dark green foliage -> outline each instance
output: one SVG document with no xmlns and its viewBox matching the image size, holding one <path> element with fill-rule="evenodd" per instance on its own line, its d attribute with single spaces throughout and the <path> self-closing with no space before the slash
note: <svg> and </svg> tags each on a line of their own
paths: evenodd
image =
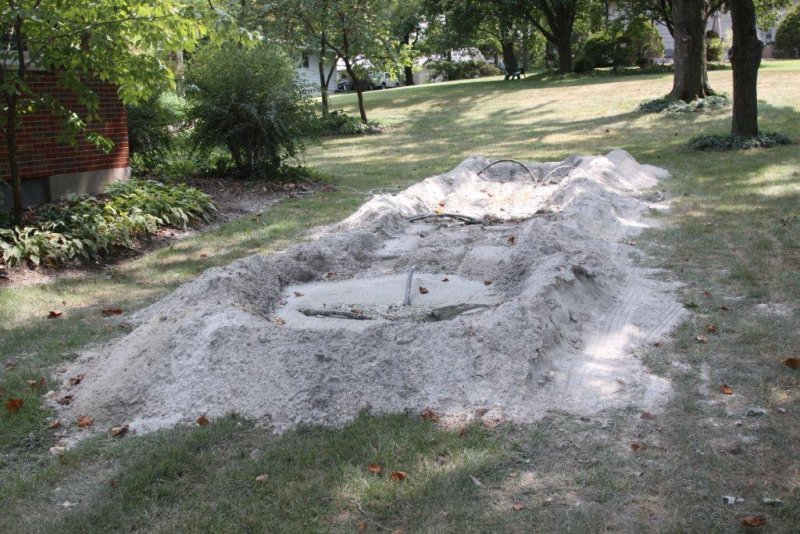
<svg viewBox="0 0 800 534">
<path fill-rule="evenodd" d="M 791 140 L 785 135 L 778 133 L 772 133 L 764 132 L 755 137 L 741 137 L 728 134 L 708 134 L 695 137 L 690 140 L 688 144 L 689 148 L 695 151 L 724 151 L 742 149 L 767 148 L 783 145 L 791 144 Z"/>
<path fill-rule="evenodd" d="M 724 42 L 716 32 L 710 30 L 706 32 L 706 59 L 710 62 L 719 62 L 723 60 L 724 52 Z"/>
<path fill-rule="evenodd" d="M 637 111 L 648 113 L 685 113 L 707 111 L 722 109 L 729 107 L 732 101 L 725 95 L 714 95 L 703 99 L 697 99 L 688 103 L 678 99 L 673 99 L 666 97 L 662 97 L 644 101 L 637 106 Z"/>
<path fill-rule="evenodd" d="M 186 119 L 186 102 L 180 95 L 166 92 L 136 105 L 127 108 L 128 120 L 129 146 L 132 159 L 136 164 L 137 170 L 148 171 L 155 169 L 174 145 L 174 138 L 173 131 L 179 128 Z"/>
<path fill-rule="evenodd" d="M 360 118 L 350 115 L 341 110 L 336 110 L 321 118 L 319 124 L 319 131 L 321 135 L 355 135 L 373 133 L 379 132 L 381 127 L 380 123 L 372 121 L 366 124 L 361 121 Z"/>
<path fill-rule="evenodd" d="M 437 60 L 435 61 L 429 61 L 425 64 L 431 74 L 431 78 L 437 78 L 441 76 L 444 80 L 450 81 L 455 80 L 476 78 L 481 76 L 481 69 L 484 64 L 476 60 L 460 61 Z"/>
<path fill-rule="evenodd" d="M 487 63 L 483 63 L 478 67 L 478 72 L 481 77 L 496 76 L 504 74 L 502 70 L 498 67 L 493 64 Z"/>
<path fill-rule="evenodd" d="M 578 74 L 582 74 L 592 72 L 594 66 L 593 62 L 584 56 L 580 56 L 573 62 L 573 68 L 574 72 Z"/>
<path fill-rule="evenodd" d="M 584 43 L 582 47 L 577 61 L 575 67 L 575 72 L 589 72 L 592 68 L 607 67 L 613 66 L 614 61 L 614 56 L 616 36 L 610 32 L 604 31 L 590 36 Z M 578 70 L 578 62 L 580 62 L 581 71 Z"/>
<path fill-rule="evenodd" d="M 191 104 L 189 118 L 194 121 L 193 139 L 198 147 L 209 149 L 223 147 L 229 151 L 236 169 L 240 176 L 262 178 L 273 177 L 287 159 L 295 158 L 304 151 L 303 139 L 311 131 L 316 120 L 313 105 L 308 92 L 296 79 L 292 63 L 285 55 L 273 47 L 261 46 L 251 49 L 227 46 L 219 49 L 209 47 L 195 55 L 188 73 L 188 80 L 192 89 L 188 94 Z"/>
<path fill-rule="evenodd" d="M 135 238 L 154 233 L 161 226 L 184 227 L 202 221 L 209 221 L 216 209 L 209 196 L 193 188 L 183 185 L 173 186 L 151 181 L 132 180 L 111 185 L 107 199 L 72 196 L 60 204 L 45 206 L 34 212 L 35 222 L 27 227 L 0 230 L 0 262 L 13 266 L 29 262 L 35 265 L 60 263 L 76 258 L 91 259 L 114 248 L 133 248 Z"/>
<path fill-rule="evenodd" d="M 620 37 L 615 42 L 613 62 L 615 66 L 630 66 L 638 64 L 649 64 L 655 59 L 662 56 L 664 52 L 663 42 L 654 24 L 650 20 L 638 17 L 631 20 Z"/>
<path fill-rule="evenodd" d="M 778 26 L 776 35 L 775 46 L 780 56 L 786 58 L 800 58 L 800 4 L 798 4 L 788 13 Z"/>
</svg>

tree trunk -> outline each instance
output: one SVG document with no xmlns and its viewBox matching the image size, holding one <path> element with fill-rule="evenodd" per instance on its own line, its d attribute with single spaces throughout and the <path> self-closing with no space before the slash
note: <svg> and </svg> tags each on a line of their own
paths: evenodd
<svg viewBox="0 0 800 534">
<path fill-rule="evenodd" d="M 558 71 L 560 74 L 572 73 L 572 51 L 571 34 L 560 36 L 556 44 L 557 48 L 559 66 Z"/>
<path fill-rule="evenodd" d="M 733 45 L 731 51 L 731 61 L 733 69 L 733 109 L 731 134 L 746 137 L 753 137 L 758 134 L 757 107 L 757 77 L 761 59 L 763 44 L 757 37 L 755 8 L 752 0 L 731 0 L 729 5 L 731 12 L 733 35 Z"/>
<path fill-rule="evenodd" d="M 407 86 L 411 86 L 415 85 L 413 75 L 413 69 L 411 66 L 407 65 L 405 66 L 404 67 L 404 71 L 405 85 Z"/>
<path fill-rule="evenodd" d="M 705 29 L 703 21 L 704 0 L 673 0 L 673 17 L 674 21 L 675 55 L 674 61 L 675 67 L 673 87 L 669 97 L 689 102 L 706 96 L 705 83 Z"/>
<path fill-rule="evenodd" d="M 327 49 L 324 32 L 320 40 L 320 55 L 318 61 L 318 68 L 320 80 L 320 88 L 322 104 L 322 110 L 323 116 L 327 116 L 329 112 L 328 81 L 326 77 L 324 63 L 325 65 L 325 57 Z"/>
<path fill-rule="evenodd" d="M 413 69 L 411 65 L 404 65 L 404 77 L 406 86 L 413 86 L 414 84 L 413 73 Z M 406 45 L 410 46 L 412 45 L 411 34 L 406 32 L 404 40 Z"/>
<path fill-rule="evenodd" d="M 517 69 L 518 65 L 513 41 L 504 39 L 501 44 L 503 57 L 503 61 L 507 71 L 512 72 Z"/>
<path fill-rule="evenodd" d="M 365 125 L 368 121 L 363 98 L 363 90 L 361 82 L 356 76 L 351 64 L 349 57 L 345 56 L 344 58 L 345 66 L 347 72 L 353 82 L 354 87 L 357 93 L 359 112 L 361 120 Z"/>
</svg>

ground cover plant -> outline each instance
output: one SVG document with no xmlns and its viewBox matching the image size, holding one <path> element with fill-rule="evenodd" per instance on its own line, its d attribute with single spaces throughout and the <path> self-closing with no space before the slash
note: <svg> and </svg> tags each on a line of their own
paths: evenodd
<svg viewBox="0 0 800 534">
<path fill-rule="evenodd" d="M 168 226 L 182 228 L 201 222 L 210 222 L 216 209 L 210 197 L 198 190 L 181 184 L 170 185 L 148 180 L 131 180 L 110 185 L 106 199 L 72 195 L 60 203 L 43 206 L 30 212 L 26 227 L 0 228 L 0 261 L 11 268 L 30 263 L 35 266 L 42 264 L 56 265 L 74 259 L 95 259 L 116 249 L 131 249 L 138 238 L 155 233 L 161 227 Z"/>
<path fill-rule="evenodd" d="M 641 260 L 683 283 L 681 298 L 693 315 L 666 344 L 642 348 L 638 356 L 653 370 L 672 381 L 673 399 L 657 414 L 645 414 L 633 407 L 588 420 L 557 412 L 528 427 L 444 429 L 416 414 L 381 417 L 365 414 L 344 430 L 300 429 L 275 438 L 262 428 L 234 418 L 142 437 L 96 437 L 59 457 L 47 454 L 59 429 L 47 429 L 48 412 L 38 409 L 54 368 L 87 345 L 116 335 L 121 325 L 101 312 L 115 306 L 126 314 L 152 301 L 203 270 L 251 253 L 274 250 L 299 237 L 306 228 L 343 219 L 364 197 L 344 188 L 284 202 L 259 217 L 249 216 L 104 271 L 43 285 L 0 289 L 0 393 L 0 530 L 28 531 L 277 529 L 289 531 L 533 531 L 737 531 L 748 518 L 763 517 L 772 532 L 791 532 L 800 521 L 800 492 L 796 470 L 800 423 L 798 370 L 789 366 L 800 350 L 797 303 L 800 299 L 800 171 L 797 144 L 750 151 L 694 153 L 685 144 L 691 136 L 728 130 L 729 114 L 642 114 L 632 110 L 645 96 L 669 92 L 671 76 L 659 74 L 633 77 L 530 79 L 512 85 L 487 78 L 365 94 L 376 118 L 399 126 L 381 136 L 329 137 L 309 152 L 309 165 L 359 191 L 410 183 L 451 168 L 471 153 L 528 160 L 558 160 L 573 153 L 602 153 L 621 146 L 640 161 L 667 167 L 674 177 L 660 185 L 673 204 L 662 225 L 636 240 L 651 256 Z M 766 62 L 759 75 L 761 127 L 800 140 L 800 94 L 785 89 L 800 84 L 800 62 Z M 730 71 L 708 73 L 714 89 L 730 91 Z M 355 96 L 333 97 L 332 106 L 354 113 Z M 4 407 L 11 398 L 24 401 L 15 411 Z M 406 480 L 391 480 L 394 470 L 407 474 Z M 63 312 L 58 319 L 47 319 L 49 311 Z"/>
</svg>

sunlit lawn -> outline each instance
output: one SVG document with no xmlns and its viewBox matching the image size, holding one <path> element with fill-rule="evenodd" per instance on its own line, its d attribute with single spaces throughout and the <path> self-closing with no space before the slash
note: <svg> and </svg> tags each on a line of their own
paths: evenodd
<svg viewBox="0 0 800 534">
<path fill-rule="evenodd" d="M 642 350 L 646 364 L 675 383 L 675 399 L 655 423 L 643 422 L 635 410 L 611 413 L 603 420 L 586 422 L 558 413 L 530 427 L 444 431 L 410 416 L 363 417 L 345 430 L 306 429 L 276 438 L 249 422 L 231 419 L 205 427 L 123 439 L 95 438 L 58 460 L 46 452 L 55 441 L 38 406 L 41 392 L 28 389 L 25 380 L 45 375 L 84 346 L 120 333 L 98 313 L 103 307 L 138 309 L 203 271 L 252 253 L 273 251 L 301 238 L 308 228 L 342 219 L 364 200 L 348 190 L 281 202 L 258 219 L 247 217 L 112 268 L 46 285 L 0 290 L 0 363 L 16 361 L 14 370 L 1 370 L 0 386 L 26 403 L 16 415 L 0 411 L 0 531 L 205 530 L 354 531 L 361 522 L 371 531 L 399 528 L 415 531 L 643 531 L 734 531 L 744 515 L 764 514 L 775 531 L 794 531 L 800 522 L 798 373 L 780 364 L 783 358 L 800 356 L 800 151 L 797 145 L 739 153 L 692 153 L 683 146 L 693 134 L 727 131 L 730 111 L 685 115 L 643 115 L 633 110 L 640 101 L 669 92 L 671 78 L 663 75 L 519 81 L 480 80 L 378 91 L 366 94 L 369 116 L 391 126 L 385 133 L 363 137 L 327 138 L 310 150 L 307 162 L 340 184 L 362 190 L 391 185 L 405 185 L 449 169 L 471 154 L 540 161 L 625 148 L 640 161 L 667 167 L 675 176 L 662 186 L 674 200 L 672 212 L 642 243 L 653 255 L 652 263 L 685 283 L 682 296 L 696 316 L 677 331 L 674 345 Z M 800 139 L 800 62 L 767 62 L 760 73 L 761 127 Z M 409 480 L 401 485 L 370 474 L 364 467 L 373 462 L 410 473 Z M 710 72 L 711 83 L 717 90 L 731 91 L 731 71 Z M 766 303 L 789 305 L 789 315 L 765 315 L 755 306 Z M 706 345 L 693 338 L 710 322 L 719 328 Z M 334 106 L 354 111 L 355 95 L 334 96 Z M 767 418 L 744 418 L 750 405 L 769 409 Z M 745 503 L 730 508 L 722 504 L 722 495 L 744 496 Z M 781 508 L 759 504 L 766 496 L 782 499 Z M 59 321 L 44 318 L 51 308 L 65 312 Z M 733 397 L 717 393 L 722 382 L 734 387 Z M 647 443 L 646 450 L 633 453 L 629 442 Z M 261 473 L 270 475 L 267 483 L 254 482 Z"/>
</svg>

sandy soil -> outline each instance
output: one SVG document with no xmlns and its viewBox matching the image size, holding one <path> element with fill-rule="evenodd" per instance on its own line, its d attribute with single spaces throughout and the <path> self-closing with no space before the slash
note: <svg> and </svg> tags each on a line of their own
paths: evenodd
<svg viewBox="0 0 800 534">
<path fill-rule="evenodd" d="M 590 416 L 610 408 L 631 406 L 657 413 L 671 393 L 669 382 L 648 373 L 635 356 L 635 348 L 665 336 L 684 314 L 671 287 L 635 262 L 638 251 L 632 238 L 649 225 L 648 210 L 667 207 L 646 201 L 666 171 L 637 163 L 622 150 L 604 156 L 567 158 L 564 162 L 490 165 L 486 158 L 471 157 L 451 172 L 427 179 L 394 196 L 379 195 L 366 202 L 356 214 L 305 243 L 278 254 L 248 257 L 224 268 L 212 269 L 129 319 L 134 329 L 123 337 L 85 352 L 63 375 L 64 385 L 52 400 L 66 421 L 87 415 L 95 418 L 94 432 L 127 423 L 134 432 L 145 432 L 237 411 L 280 432 L 299 424 L 343 425 L 364 409 L 381 412 L 436 410 L 446 422 L 456 423 L 476 417 L 527 422 L 555 409 Z M 477 219 L 477 225 L 444 218 L 410 222 L 408 217 L 438 212 L 456 213 Z M 410 305 L 404 305 L 406 282 L 412 268 Z M 79 385 L 69 386 L 69 379 L 83 374 Z M 71 397 L 65 406 L 54 402 L 67 394 Z M 327 315 L 320 310 L 348 315 Z"/>
</svg>

